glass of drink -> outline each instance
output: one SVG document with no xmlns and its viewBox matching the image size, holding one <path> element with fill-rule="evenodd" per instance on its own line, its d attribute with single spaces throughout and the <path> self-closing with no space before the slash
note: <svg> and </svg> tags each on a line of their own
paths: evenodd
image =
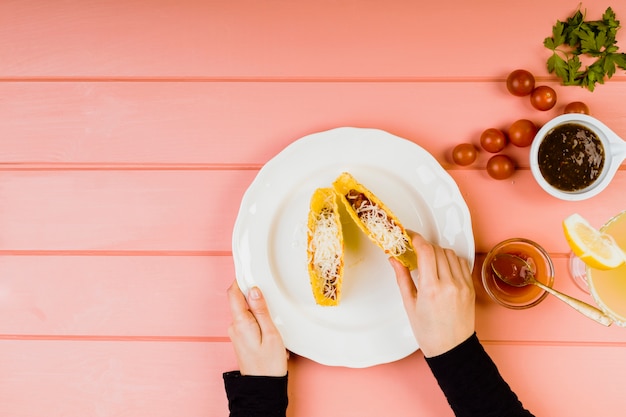
<svg viewBox="0 0 626 417">
<path fill-rule="evenodd" d="M 614 269 L 606 270 L 600 270 L 588 267 L 575 255 L 571 255 L 570 260 L 570 272 L 575 282 L 582 288 L 591 294 L 598 306 L 614 319 L 615 323 L 620 326 L 626 326 L 626 263 Z M 601 232 L 611 235 L 622 250 L 626 251 L 626 211 L 623 211 L 611 219 L 600 228 Z"/>
<path fill-rule="evenodd" d="M 569 259 L 569 268 L 570 274 L 576 285 L 584 292 L 588 294 L 589 290 L 586 277 L 586 264 L 577 256 L 572 252 L 570 252 Z"/>
</svg>

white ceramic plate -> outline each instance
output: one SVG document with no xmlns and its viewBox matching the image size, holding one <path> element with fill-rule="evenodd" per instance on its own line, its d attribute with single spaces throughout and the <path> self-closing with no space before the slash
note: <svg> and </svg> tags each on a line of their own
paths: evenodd
<svg viewBox="0 0 626 417">
<path fill-rule="evenodd" d="M 336 307 L 323 307 L 316 305 L 311 291 L 307 269 L 306 236 L 308 210 L 311 196 L 316 188 L 329 186 L 341 172 L 347 171 L 384 201 L 406 227 L 445 247 L 453 248 L 473 265 L 475 248 L 469 211 L 455 182 L 428 152 L 414 143 L 380 130 L 344 127 L 310 135 L 298 140 L 287 147 L 263 167 L 244 195 L 233 232 L 233 254 L 237 280 L 244 293 L 253 285 L 258 285 L 267 299 L 271 314 L 283 337 L 286 347 L 292 352 L 326 365 L 353 367 L 365 367 L 401 359 L 418 349 L 407 318 L 393 272 L 383 251 L 377 247 L 344 215 L 343 220 L 345 248 L 345 269 L 341 304 Z"/>
</svg>

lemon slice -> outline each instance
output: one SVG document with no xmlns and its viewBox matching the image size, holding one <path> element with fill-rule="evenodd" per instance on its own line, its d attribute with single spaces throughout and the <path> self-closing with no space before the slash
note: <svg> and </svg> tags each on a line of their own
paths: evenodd
<svg viewBox="0 0 626 417">
<path fill-rule="evenodd" d="M 599 231 L 591 226 L 588 221 L 578 214 L 572 214 L 563 221 L 564 233 L 570 247 L 576 256 L 577 256 L 590 267 L 604 270 L 616 268 L 626 261 L 626 256 L 623 251 L 619 248 L 612 237 Z"/>
</svg>

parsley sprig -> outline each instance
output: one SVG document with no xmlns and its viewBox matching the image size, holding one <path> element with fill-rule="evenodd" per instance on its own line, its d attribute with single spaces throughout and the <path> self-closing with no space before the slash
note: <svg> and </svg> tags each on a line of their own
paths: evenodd
<svg viewBox="0 0 626 417">
<path fill-rule="evenodd" d="M 601 20 L 587 21 L 585 15 L 579 10 L 565 21 L 557 21 L 552 30 L 552 36 L 544 39 L 544 46 L 554 52 L 547 62 L 548 71 L 557 75 L 562 81 L 564 85 L 574 85 L 583 87 L 593 91 L 597 83 L 604 84 L 605 79 L 611 78 L 616 71 L 616 67 L 626 70 L 626 54 L 618 52 L 616 37 L 620 24 L 610 6 L 603 15 Z M 584 55 L 596 59 L 583 69 L 580 55 Z"/>
</svg>

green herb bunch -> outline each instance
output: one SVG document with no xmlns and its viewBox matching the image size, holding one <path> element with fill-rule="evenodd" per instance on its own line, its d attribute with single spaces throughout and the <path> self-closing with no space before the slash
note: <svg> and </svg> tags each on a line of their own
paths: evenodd
<svg viewBox="0 0 626 417">
<path fill-rule="evenodd" d="M 609 80 L 616 71 L 616 67 L 626 70 L 626 54 L 618 52 L 616 37 L 620 24 L 610 6 L 603 15 L 601 20 L 587 21 L 580 9 L 572 16 L 565 21 L 557 21 L 552 30 L 552 37 L 547 37 L 544 41 L 544 46 L 554 52 L 547 62 L 548 71 L 557 75 L 562 81 L 564 85 L 576 85 L 593 91 L 597 83 L 604 84 L 605 78 Z M 582 69 L 580 55 L 586 55 L 595 59 L 591 64 Z"/>
</svg>

